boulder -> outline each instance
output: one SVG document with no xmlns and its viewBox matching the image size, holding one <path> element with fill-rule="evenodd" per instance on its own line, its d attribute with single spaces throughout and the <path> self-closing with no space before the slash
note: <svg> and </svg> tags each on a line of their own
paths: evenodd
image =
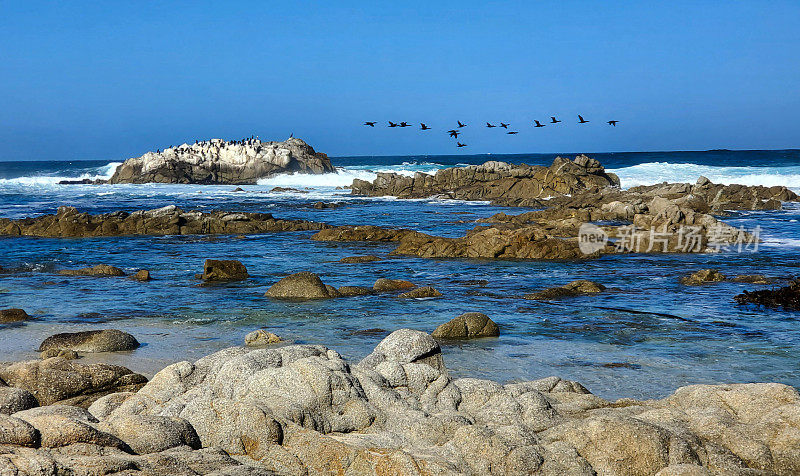
<svg viewBox="0 0 800 476">
<path fill-rule="evenodd" d="M 800 279 L 796 279 L 787 286 L 776 289 L 770 289 L 751 291 L 745 291 L 741 294 L 734 296 L 734 300 L 741 304 L 754 304 L 772 308 L 781 308 L 787 310 L 800 310 Z"/>
<path fill-rule="evenodd" d="M 363 256 L 358 256 L 346 257 L 339 260 L 340 263 L 349 264 L 353 264 L 368 263 L 372 262 L 381 261 L 380 257 L 372 255 L 367 255 Z"/>
<path fill-rule="evenodd" d="M 405 290 L 413 289 L 417 287 L 417 286 L 409 281 L 405 280 L 395 279 L 380 278 L 376 280 L 373 286 L 373 289 L 378 292 L 387 292 Z"/>
<path fill-rule="evenodd" d="M 4 309 L 0 310 L 0 323 L 5 323 L 25 321 L 31 318 L 23 309 L 15 308 L 11 308 L 9 309 Z"/>
<path fill-rule="evenodd" d="M 69 333 L 60 333 L 49 337 L 42 342 L 38 350 L 42 352 L 54 349 L 60 350 L 65 349 L 80 352 L 113 352 L 134 350 L 140 346 L 139 342 L 130 334 L 114 329 L 106 329 L 102 330 L 98 330 Z"/>
<path fill-rule="evenodd" d="M 303 300 L 316 299 L 326 299 L 332 297 L 322 280 L 316 274 L 304 271 L 293 274 L 285 277 L 270 287 L 265 294 L 266 297 L 278 299 Z"/>
<path fill-rule="evenodd" d="M 442 297 L 443 295 L 438 291 L 434 288 L 430 286 L 425 286 L 414 289 L 398 295 L 399 298 L 431 298 Z"/>
<path fill-rule="evenodd" d="M 465 339 L 485 337 L 495 337 L 499 335 L 499 329 L 496 323 L 490 319 L 487 315 L 477 312 L 470 312 L 461 315 L 437 327 L 431 335 L 436 338 L 453 339 Z"/>
<path fill-rule="evenodd" d="M 282 342 L 282 339 L 277 335 L 264 329 L 259 329 L 249 333 L 245 337 L 245 345 L 253 347 L 263 346 Z"/>
<path fill-rule="evenodd" d="M 108 183 L 147 183 L 152 182 L 167 183 L 232 184 L 255 184 L 258 179 L 284 173 L 307 173 L 316 174 L 336 172 L 326 154 L 315 152 L 313 148 L 300 139 L 291 138 L 282 142 L 265 142 L 255 139 L 244 141 L 229 141 L 213 139 L 191 145 L 185 144 L 160 151 L 147 153 L 139 157 L 127 159 L 116 170 Z"/>
<path fill-rule="evenodd" d="M 38 431 L 29 423 L 23 420 L 0 413 L 0 448 L 4 445 L 8 445 L 30 447 L 38 447 L 40 443 L 40 436 Z M 4 468 L 2 460 L 2 451 L 0 451 L 0 471 Z"/>
<path fill-rule="evenodd" d="M 96 399 L 111 393 L 122 391 L 135 391 L 142 387 L 147 380 L 144 376 L 135 373 L 124 367 L 99 363 L 91 364 L 82 364 L 77 361 L 60 358 L 52 358 L 44 360 L 35 360 L 18 362 L 0 366 L 0 378 L 11 386 L 26 390 L 34 396 L 40 405 L 50 405 L 58 403 L 88 407 Z"/>
<path fill-rule="evenodd" d="M 724 281 L 726 278 L 718 270 L 710 269 L 704 269 L 695 272 L 688 276 L 681 278 L 681 283 L 685 285 L 694 286 L 702 285 L 708 283 Z"/>
<path fill-rule="evenodd" d="M 82 276 L 105 277 L 125 276 L 125 273 L 119 268 L 113 266 L 101 264 L 96 266 L 79 269 L 60 270 L 58 273 L 62 275 L 73 276 Z"/>
<path fill-rule="evenodd" d="M 774 279 L 761 275 L 739 275 L 732 278 L 731 277 L 731 281 L 744 283 L 757 284 L 772 284 L 774 281 Z"/>
<path fill-rule="evenodd" d="M 201 442 L 196 432 L 189 422 L 181 418 L 150 415 L 121 415 L 106 420 L 102 423 L 101 428 L 123 441 L 135 452 L 139 454 L 157 453 L 168 449 L 183 446 L 187 446 L 195 450 L 201 448 Z"/>
<path fill-rule="evenodd" d="M 138 271 L 133 275 L 130 277 L 133 279 L 142 282 L 150 281 L 152 279 L 151 276 L 150 272 L 147 270 L 143 269 Z"/>
<path fill-rule="evenodd" d="M 206 281 L 227 281 L 244 280 L 249 277 L 246 267 L 240 262 L 236 260 L 219 260 L 207 259 L 204 264 L 204 270 L 201 278 Z"/>
<path fill-rule="evenodd" d="M 58 405 L 40 407 L 15 413 L 13 417 L 23 420 L 35 428 L 40 434 L 40 443 L 42 447 L 51 448 L 56 448 L 79 444 L 86 444 L 114 448 L 127 452 L 131 452 L 130 447 L 118 438 L 97 428 L 98 420 L 87 411 L 76 407 Z"/>
<path fill-rule="evenodd" d="M 342 286 L 337 289 L 340 296 L 344 297 L 348 297 L 370 295 L 377 293 L 374 289 L 366 287 L 356 286 Z"/>
<path fill-rule="evenodd" d="M 35 397 L 28 391 L 21 388 L 9 387 L 4 385 L 0 385 L 0 415 L 10 415 L 17 412 L 38 406 L 39 404 Z"/>
<path fill-rule="evenodd" d="M 76 351 L 70 349 L 50 348 L 41 352 L 39 356 L 43 359 L 47 359 L 49 358 L 58 357 L 63 358 L 67 360 L 73 360 L 79 358 L 79 356 Z"/>
<path fill-rule="evenodd" d="M 607 288 L 603 285 L 589 280 L 577 280 L 562 286 L 549 288 L 536 292 L 527 294 L 523 296 L 525 299 L 534 300 L 549 300 L 556 299 L 579 296 L 580 295 L 598 293 L 603 291 Z"/>
</svg>

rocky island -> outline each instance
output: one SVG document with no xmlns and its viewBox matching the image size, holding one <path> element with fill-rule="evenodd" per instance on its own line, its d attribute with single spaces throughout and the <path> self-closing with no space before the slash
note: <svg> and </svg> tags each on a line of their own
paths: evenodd
<svg viewBox="0 0 800 476">
<path fill-rule="evenodd" d="M 282 173 L 301 173 L 318 174 L 336 171 L 325 153 L 317 152 L 301 139 L 291 138 L 281 142 L 263 142 L 257 139 L 252 138 L 238 141 L 230 141 L 215 139 L 172 147 L 156 152 L 149 152 L 139 157 L 131 158 L 121 164 L 108 182 L 113 184 L 128 183 L 230 184 L 254 184 L 259 179 Z"/>
</svg>

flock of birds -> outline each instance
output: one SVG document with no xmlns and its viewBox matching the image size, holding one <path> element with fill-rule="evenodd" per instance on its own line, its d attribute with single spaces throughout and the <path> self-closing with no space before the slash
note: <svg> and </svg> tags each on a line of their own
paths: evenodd
<svg viewBox="0 0 800 476">
<path fill-rule="evenodd" d="M 457 140 L 459 135 L 463 132 L 460 130 L 468 125 L 457 120 L 457 127 L 449 130 L 447 132 L 451 138 L 455 138 L 457 147 L 465 147 L 468 145 Z M 498 126 L 487 121 L 485 127 L 490 128 L 500 127 L 509 130 L 505 134 L 514 135 L 520 132 L 508 129 L 511 124 L 500 122 Z M 400 128 L 413 127 L 412 124 L 405 122 L 396 123 L 388 120 L 388 128 Z M 549 124 L 557 124 L 563 122 L 554 116 L 550 116 Z M 538 128 L 544 127 L 548 124 L 543 124 L 538 120 L 534 120 L 533 127 Z M 364 126 L 375 127 L 378 121 L 367 121 L 363 123 Z M 585 124 L 591 121 L 585 120 L 582 115 L 578 115 L 578 124 Z M 420 123 L 420 130 L 425 131 L 433 129 L 424 123 Z M 608 125 L 615 127 L 621 121 L 615 120 L 606 121 Z"/>
</svg>

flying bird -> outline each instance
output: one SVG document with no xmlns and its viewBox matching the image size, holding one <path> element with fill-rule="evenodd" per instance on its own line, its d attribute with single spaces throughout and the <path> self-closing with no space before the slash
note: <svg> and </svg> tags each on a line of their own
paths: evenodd
<svg viewBox="0 0 800 476">
<path fill-rule="evenodd" d="M 615 120 L 611 120 L 607 122 L 609 123 L 608 124 L 615 127 L 616 125 L 619 121 Z"/>
<path fill-rule="evenodd" d="M 375 127 L 376 122 L 372 122 L 368 121 L 363 123 L 366 126 Z"/>
<path fill-rule="evenodd" d="M 561 121 L 556 119 L 556 117 L 552 116 L 551 115 L 551 119 L 550 123 L 553 124 L 563 122 Z"/>
<path fill-rule="evenodd" d="M 511 131 L 507 132 L 507 134 L 511 135 L 518 134 L 518 131 Z"/>
<path fill-rule="evenodd" d="M 428 127 L 425 123 L 420 123 L 420 129 L 423 130 L 429 130 L 432 128 Z"/>
<path fill-rule="evenodd" d="M 540 123 L 538 120 L 534 120 L 535 124 L 534 128 L 535 127 L 539 128 L 540 127 L 545 127 L 545 125 Z"/>
<path fill-rule="evenodd" d="M 584 119 L 581 115 L 578 115 L 579 121 L 580 124 L 591 122 Z"/>
<path fill-rule="evenodd" d="M 467 124 L 462 123 L 459 121 L 457 121 L 458 125 L 458 128 L 461 128 L 467 126 Z"/>
<path fill-rule="evenodd" d="M 500 127 L 507 129 L 510 124 L 500 122 Z"/>
<path fill-rule="evenodd" d="M 451 137 L 457 138 L 460 133 L 459 131 L 455 130 L 449 130 L 448 133 L 450 136 Z"/>
<path fill-rule="evenodd" d="M 498 127 L 488 122 L 486 124 L 487 129 L 488 128 L 491 128 Z"/>
<path fill-rule="evenodd" d="M 394 123 L 390 121 L 388 121 L 388 127 L 392 128 L 394 127 L 398 127 L 398 124 Z"/>
<path fill-rule="evenodd" d="M 464 143 L 457 142 L 457 147 L 464 147 L 468 145 L 466 144 L 462 144 Z"/>
<path fill-rule="evenodd" d="M 401 122 L 400 125 L 400 127 L 411 127 L 409 126 L 411 125 L 406 122 Z"/>
</svg>

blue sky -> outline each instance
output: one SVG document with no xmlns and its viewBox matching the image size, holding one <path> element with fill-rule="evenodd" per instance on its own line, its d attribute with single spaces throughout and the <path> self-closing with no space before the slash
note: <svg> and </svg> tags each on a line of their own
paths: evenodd
<svg viewBox="0 0 800 476">
<path fill-rule="evenodd" d="M 121 159 L 197 138 L 258 136 L 279 141 L 293 133 L 329 155 L 375 155 L 670 150 L 800 147 L 800 1 L 720 1 L 626 2 L 610 1 L 496 2 L 463 0 L 432 2 L 0 2 L 0 160 Z M 458 119 L 469 124 L 461 139 L 470 146 L 458 150 L 444 132 Z M 385 120 L 428 123 L 433 131 L 384 128 Z M 480 126 L 486 121 L 507 121 L 521 134 L 510 136 Z M 557 127 L 531 128 L 532 119 L 544 120 L 555 114 L 565 121 Z M 382 126 L 371 129 L 359 125 L 365 120 L 378 120 Z M 592 122 L 577 126 L 578 112 Z M 621 120 L 617 129 L 603 123 L 609 119 Z"/>
</svg>

